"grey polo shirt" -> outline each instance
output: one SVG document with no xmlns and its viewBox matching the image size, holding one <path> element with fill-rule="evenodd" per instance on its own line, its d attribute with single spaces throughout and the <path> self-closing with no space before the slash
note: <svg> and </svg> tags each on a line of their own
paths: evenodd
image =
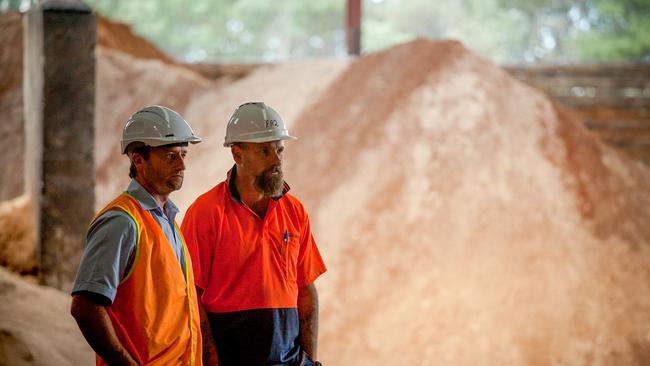
<svg viewBox="0 0 650 366">
<path fill-rule="evenodd" d="M 82 257 L 72 292 L 86 291 L 106 297 L 112 303 L 115 297 L 120 282 L 128 272 L 133 262 L 135 252 L 137 236 L 137 227 L 135 221 L 125 212 L 118 210 L 111 210 L 98 217 L 91 225 L 87 234 L 86 247 Z M 155 200 L 136 180 L 132 180 L 126 191 L 135 198 L 144 210 L 149 212 L 162 229 L 173 249 L 180 264 L 178 269 L 184 271 L 185 258 L 180 234 L 174 223 L 175 217 L 179 211 L 176 205 L 168 199 L 163 210 L 158 206 Z"/>
</svg>

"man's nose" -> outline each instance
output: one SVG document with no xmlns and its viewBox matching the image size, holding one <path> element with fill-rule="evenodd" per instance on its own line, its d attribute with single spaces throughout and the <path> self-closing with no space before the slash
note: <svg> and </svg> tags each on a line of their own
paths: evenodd
<svg viewBox="0 0 650 366">
<path fill-rule="evenodd" d="M 271 154 L 272 163 L 275 164 L 280 164 L 282 161 L 282 153 L 276 151 Z"/>
<path fill-rule="evenodd" d="M 185 162 L 185 157 L 179 156 L 177 160 L 177 168 L 184 171 L 186 169 Z"/>
</svg>

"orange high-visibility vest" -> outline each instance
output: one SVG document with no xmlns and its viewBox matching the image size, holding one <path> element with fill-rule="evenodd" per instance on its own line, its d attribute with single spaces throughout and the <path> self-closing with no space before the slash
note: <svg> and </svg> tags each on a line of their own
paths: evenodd
<svg viewBox="0 0 650 366">
<path fill-rule="evenodd" d="M 198 307 L 191 262 L 184 239 L 180 233 L 185 255 L 185 274 L 164 232 L 154 218 L 140 206 L 136 199 L 125 192 L 110 203 L 97 215 L 95 219 L 108 210 L 121 210 L 131 216 L 136 223 L 138 235 L 134 260 L 130 270 L 119 284 L 114 302 L 106 309 L 121 343 L 141 365 L 163 365 L 202 366 L 202 350 Z M 97 366 L 107 364 L 97 355 Z"/>
</svg>

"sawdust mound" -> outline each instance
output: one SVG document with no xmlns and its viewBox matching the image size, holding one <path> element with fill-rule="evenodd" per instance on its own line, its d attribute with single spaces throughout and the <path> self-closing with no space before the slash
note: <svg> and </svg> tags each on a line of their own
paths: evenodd
<svg viewBox="0 0 650 366">
<path fill-rule="evenodd" d="M 67 366 L 90 365 L 94 364 L 94 354 L 90 348 L 85 342 L 73 319 L 69 314 L 70 296 L 57 290 L 36 285 L 29 282 L 9 272 L 5 268 L 0 268 L 0 335 L 0 365 L 23 366 Z"/>
<path fill-rule="evenodd" d="M 0 265 L 8 268 L 17 273 L 26 274 L 34 274 L 37 266 L 36 259 L 35 237 L 36 233 L 35 227 L 32 223 L 33 207 L 32 202 L 28 195 L 22 195 L 11 200 L 0 202 L 0 228 L 4 228 L 0 232 Z"/>
<path fill-rule="evenodd" d="M 650 320 L 650 185 L 650 171 L 640 163 L 630 160 L 602 144 L 567 113 L 554 106 L 547 97 L 518 82 L 496 66 L 472 54 L 458 43 L 419 40 L 359 59 L 296 121 L 292 132 L 301 138 L 289 147 L 287 177 L 311 212 L 314 228 L 331 270 L 319 282 L 322 301 L 320 354 L 327 364 L 341 365 L 360 364 L 452 365 L 643 364 L 650 362 L 650 339 L 646 330 Z"/>
</svg>

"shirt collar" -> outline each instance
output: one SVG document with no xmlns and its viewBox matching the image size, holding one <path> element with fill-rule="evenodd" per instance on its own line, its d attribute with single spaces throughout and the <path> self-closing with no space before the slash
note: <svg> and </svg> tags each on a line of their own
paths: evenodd
<svg viewBox="0 0 650 366">
<path fill-rule="evenodd" d="M 137 200 L 143 209 L 150 211 L 152 210 L 159 209 L 156 201 L 152 195 L 133 178 L 127 188 L 127 192 Z M 174 217 L 179 211 L 178 207 L 169 199 L 165 202 L 165 211 L 168 216 Z"/>
<path fill-rule="evenodd" d="M 227 184 L 230 195 L 233 200 L 242 204 L 240 195 L 238 191 L 235 183 L 236 177 L 236 164 L 227 172 Z M 281 196 L 277 197 L 271 198 L 276 201 L 283 197 L 290 190 L 290 186 L 285 182 L 283 184 L 283 190 Z"/>
</svg>

